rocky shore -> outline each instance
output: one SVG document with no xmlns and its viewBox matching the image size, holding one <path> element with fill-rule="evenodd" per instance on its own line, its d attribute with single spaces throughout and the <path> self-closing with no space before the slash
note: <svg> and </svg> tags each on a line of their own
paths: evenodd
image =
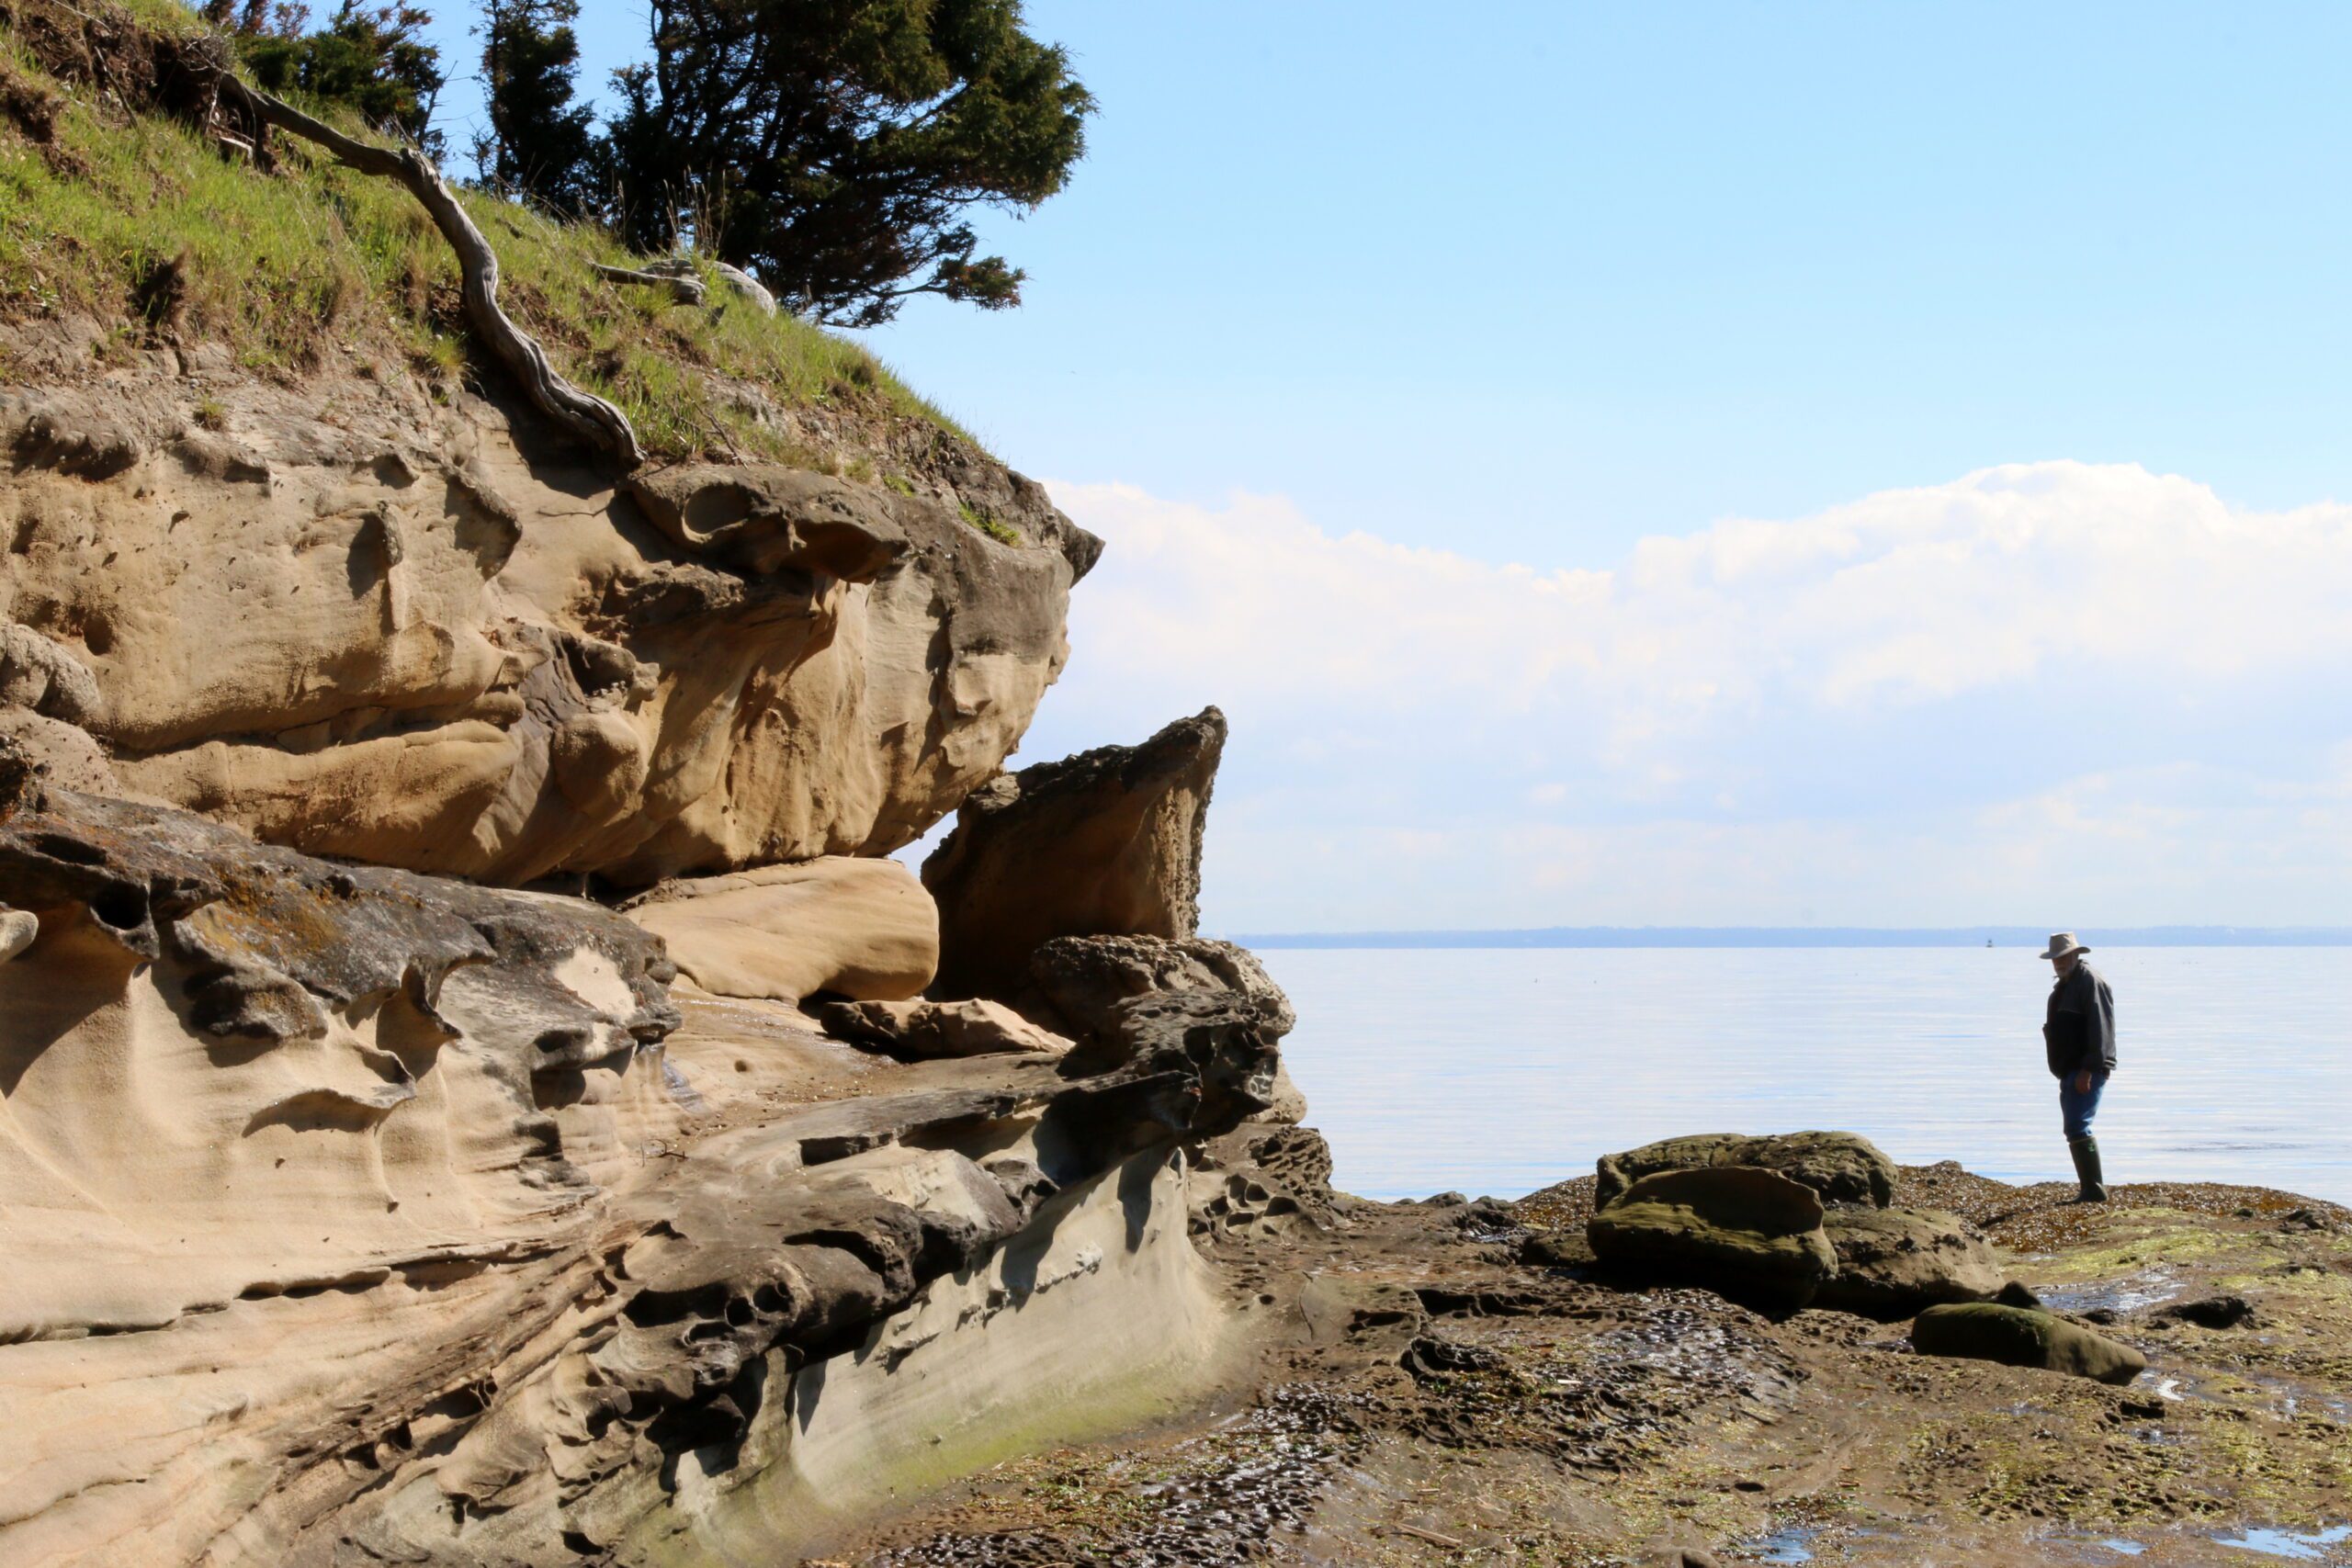
<svg viewBox="0 0 2352 1568">
<path fill-rule="evenodd" d="M 1822 1307 L 1761 1314 L 1706 1289 L 1650 1281 L 1600 1264 L 1585 1243 L 1598 1181 L 1585 1176 L 1521 1200 L 1382 1204 L 1337 1197 L 1324 1214 L 1291 1211 L 1207 1229 L 1203 1247 L 1252 1325 L 1252 1368 L 1195 1417 L 1114 1446 L 1075 1447 L 1007 1464 L 833 1559 L 855 1564 L 1283 1563 L 1369 1564 L 2145 1563 L 2345 1560 L 2352 1490 L 2352 1213 L 2267 1190 L 2190 1184 L 2124 1186 L 2108 1206 L 2071 1205 L 2071 1188 L 2011 1188 L 1946 1164 L 1895 1172 L 1898 1198 L 1947 1213 L 1984 1237 L 2004 1273 L 2065 1323 L 2124 1346 L 2148 1364 L 2129 1384 L 1917 1352 L 1905 1324 Z"/>
</svg>

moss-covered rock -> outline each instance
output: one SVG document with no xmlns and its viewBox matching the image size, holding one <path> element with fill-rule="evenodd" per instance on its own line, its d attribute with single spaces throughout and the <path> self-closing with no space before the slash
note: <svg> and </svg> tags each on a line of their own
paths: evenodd
<svg viewBox="0 0 2352 1568">
<path fill-rule="evenodd" d="M 1836 1273 L 1837 1257 L 1822 1232 L 1823 1206 L 1813 1190 L 1777 1172 L 1749 1166 L 1662 1171 L 1634 1182 L 1619 1201 L 1596 1213 L 1587 1228 L 1593 1251 L 1601 1262 L 1651 1278 L 1696 1284 L 1764 1311 L 1794 1311 L 1811 1301 L 1821 1283 Z"/>
<path fill-rule="evenodd" d="M 1755 1167 L 1775 1171 L 1815 1190 L 1825 1201 L 1862 1202 L 1883 1208 L 1892 1201 L 1895 1172 L 1894 1163 L 1866 1138 L 1846 1132 L 1815 1131 L 1771 1135 L 1705 1134 L 1670 1138 L 1598 1160 L 1595 1204 L 1604 1208 L 1622 1198 L 1642 1178 L 1663 1171 L 1726 1167 Z"/>
<path fill-rule="evenodd" d="M 1831 1206 L 1825 1215 L 1824 1232 L 1838 1258 L 1838 1274 L 1824 1283 L 1814 1303 L 1887 1320 L 1908 1316 L 1929 1305 L 1990 1300 L 2003 1288 L 2004 1275 L 1992 1247 L 1973 1226 L 1951 1213 L 1928 1210 Z"/>
<path fill-rule="evenodd" d="M 2148 1364 L 2141 1352 L 2047 1312 L 1982 1302 L 1933 1306 L 1921 1313 L 1914 1323 L 1910 1341 L 1920 1354 L 1990 1360 L 2007 1365 L 2064 1372 L 2117 1385 L 2129 1384 Z"/>
</svg>

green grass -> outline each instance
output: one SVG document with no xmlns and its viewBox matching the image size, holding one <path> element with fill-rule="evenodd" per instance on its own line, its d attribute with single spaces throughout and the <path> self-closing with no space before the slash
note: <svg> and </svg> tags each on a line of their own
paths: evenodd
<svg viewBox="0 0 2352 1568">
<path fill-rule="evenodd" d="M 192 6 L 178 0 L 112 0 L 111 8 L 153 32 L 174 36 L 193 36 L 205 29 Z M 79 9 L 93 13 L 108 7 L 92 6 L 85 0 L 79 0 Z"/>
<path fill-rule="evenodd" d="M 958 501 L 958 509 L 961 518 L 967 525 L 1001 544 L 1018 547 L 1023 543 L 1022 536 L 1009 525 L 967 503 Z"/>
<path fill-rule="evenodd" d="M 0 317 L 79 313 L 113 327 L 117 344 L 166 333 L 187 344 L 219 341 L 254 371 L 303 375 L 337 356 L 363 367 L 398 361 L 446 392 L 460 377 L 486 380 L 501 373 L 476 362 L 458 310 L 455 258 L 414 199 L 394 184 L 341 169 L 290 138 L 278 137 L 280 172 L 267 175 L 221 153 L 176 119 L 128 115 L 47 75 L 8 30 L 0 27 L 0 88 L 54 100 L 53 138 L 46 147 L 0 114 Z M 856 423 L 921 422 L 968 442 L 967 433 L 902 385 L 865 348 L 786 316 L 764 317 L 709 278 L 711 309 L 675 304 L 664 291 L 603 281 L 591 264 L 642 265 L 600 228 L 556 221 L 523 205 L 471 190 L 461 197 L 502 259 L 502 303 L 572 379 L 624 409 L 651 456 L 758 458 L 829 467 L 759 407 L 836 409 Z M 126 8 L 143 24 L 186 31 L 194 21 L 170 0 L 129 0 Z"/>
</svg>

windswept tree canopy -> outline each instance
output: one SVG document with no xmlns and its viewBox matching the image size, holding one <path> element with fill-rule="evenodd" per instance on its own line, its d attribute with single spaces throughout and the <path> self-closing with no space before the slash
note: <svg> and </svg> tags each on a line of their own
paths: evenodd
<svg viewBox="0 0 2352 1568">
<path fill-rule="evenodd" d="M 578 0 L 486 0 L 480 32 L 483 39 L 481 62 L 490 130 L 472 147 L 481 177 L 499 188 L 531 197 L 558 211 L 574 215 L 594 209 L 601 197 L 599 145 L 589 107 L 572 104 L 580 55 L 574 24 L 580 10 Z"/>
<path fill-rule="evenodd" d="M 432 17 L 422 6 L 401 0 L 374 4 L 343 0 L 326 28 L 310 31 L 310 8 L 295 0 L 209 0 L 198 9 L 207 19 L 236 34 L 239 51 L 255 81 L 271 92 L 296 90 L 354 107 L 370 125 L 394 130 L 437 156 L 442 138 L 429 127 L 435 103 L 446 81 L 436 48 L 424 36 Z"/>
<path fill-rule="evenodd" d="M 623 104 L 609 134 L 611 214 L 632 244 L 655 251 L 686 236 L 706 251 L 753 271 L 798 313 L 833 324 L 862 326 L 888 321 L 909 296 L 929 292 L 993 309 L 1017 304 L 1023 274 L 998 255 L 980 256 L 967 211 L 981 204 L 1027 211 L 1060 189 L 1084 148 L 1083 125 L 1094 100 L 1070 73 L 1066 51 L 1028 36 L 1018 0 L 651 0 L 652 62 L 616 73 Z"/>
</svg>

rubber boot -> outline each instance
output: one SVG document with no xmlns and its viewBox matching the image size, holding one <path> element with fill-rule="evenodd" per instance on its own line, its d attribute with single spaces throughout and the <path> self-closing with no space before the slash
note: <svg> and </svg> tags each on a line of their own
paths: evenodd
<svg viewBox="0 0 2352 1568">
<path fill-rule="evenodd" d="M 2088 1135 L 2068 1141 L 2080 1189 L 2075 1203 L 2104 1202 L 2108 1201 L 2108 1191 L 2104 1185 L 2100 1156 L 2095 1139 Z"/>
</svg>

